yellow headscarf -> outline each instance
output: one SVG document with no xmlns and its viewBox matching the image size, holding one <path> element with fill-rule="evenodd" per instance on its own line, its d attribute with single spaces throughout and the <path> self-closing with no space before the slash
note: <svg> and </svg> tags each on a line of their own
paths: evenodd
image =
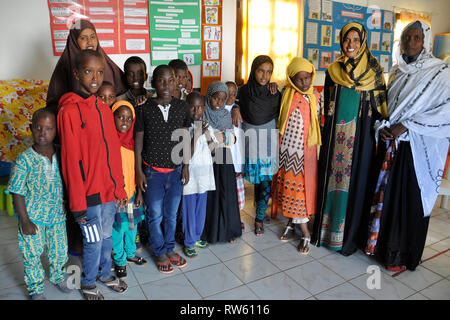
<svg viewBox="0 0 450 320">
<path fill-rule="evenodd" d="M 296 91 L 308 96 L 310 108 L 310 122 L 307 145 L 310 146 L 317 145 L 321 145 L 321 141 L 320 128 L 317 115 L 317 103 L 313 85 L 316 72 L 314 66 L 306 59 L 299 57 L 295 57 L 289 64 L 286 71 L 287 75 L 287 83 L 281 102 L 280 115 L 278 121 L 278 126 L 280 134 L 284 134 L 288 116 L 293 97 Z M 304 92 L 295 86 L 291 79 L 293 76 L 302 71 L 311 73 L 312 77 L 311 81 L 311 85 L 308 90 Z"/>
<path fill-rule="evenodd" d="M 361 24 L 353 22 L 346 25 L 341 29 L 340 34 L 341 56 L 333 63 L 329 66 L 327 70 L 333 82 L 349 88 L 364 91 L 374 90 L 375 103 L 378 110 L 383 116 L 387 117 L 387 111 L 386 88 L 385 82 L 383 74 L 383 69 L 367 47 L 367 32 Z M 351 29 L 357 31 L 360 36 L 360 48 L 355 58 L 349 58 L 343 53 L 342 46 L 344 38 Z"/>
</svg>

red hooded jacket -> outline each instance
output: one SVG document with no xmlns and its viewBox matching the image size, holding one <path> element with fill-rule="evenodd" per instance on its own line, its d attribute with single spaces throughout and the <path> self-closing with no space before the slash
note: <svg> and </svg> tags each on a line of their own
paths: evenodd
<svg viewBox="0 0 450 320">
<path fill-rule="evenodd" d="M 119 199 L 127 198 L 124 188 L 124 182 L 120 150 L 120 143 L 115 126 L 112 110 L 101 99 L 93 95 L 85 99 L 76 93 L 70 91 L 61 97 L 58 107 L 57 125 L 61 146 L 61 158 L 62 172 L 69 198 L 70 211 L 74 214 L 75 220 L 78 221 L 86 216 L 87 208 Z"/>
</svg>

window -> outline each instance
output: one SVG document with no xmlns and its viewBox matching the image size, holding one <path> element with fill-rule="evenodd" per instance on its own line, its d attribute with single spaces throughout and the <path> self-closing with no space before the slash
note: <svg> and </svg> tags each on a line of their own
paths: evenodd
<svg viewBox="0 0 450 320">
<path fill-rule="evenodd" d="M 299 9 L 303 7 L 303 0 L 239 0 L 237 1 L 236 56 L 236 82 L 240 85 L 244 84 L 247 80 L 253 59 L 257 56 L 263 54 L 270 56 L 274 62 L 274 69 L 271 81 L 276 82 L 284 81 L 286 76 L 286 68 L 288 64 L 293 57 L 297 56 L 301 48 L 301 28 L 303 17 L 303 11 Z"/>
</svg>

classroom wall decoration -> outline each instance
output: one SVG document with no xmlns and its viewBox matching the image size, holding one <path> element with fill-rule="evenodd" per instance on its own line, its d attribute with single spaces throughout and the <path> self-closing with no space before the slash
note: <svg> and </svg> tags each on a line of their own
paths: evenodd
<svg viewBox="0 0 450 320">
<path fill-rule="evenodd" d="M 329 0 L 305 0 L 304 13 L 305 20 L 304 27 L 304 33 L 303 56 L 312 62 L 318 71 L 325 71 L 329 65 L 337 59 L 340 55 L 339 33 L 342 27 L 351 22 L 358 22 L 365 26 L 368 33 L 368 37 L 367 44 L 372 53 L 378 60 L 386 73 L 391 68 L 392 62 L 393 32 L 394 28 L 394 15 L 392 11 L 384 10 L 374 6 L 368 7 L 337 2 Z"/>
<path fill-rule="evenodd" d="M 91 21 L 95 25 L 100 45 L 107 54 L 121 54 L 142 53 L 149 52 L 150 48 L 149 36 L 148 6 L 147 1 L 137 0 L 48 0 L 51 33 L 53 50 L 55 56 L 60 56 L 65 48 L 69 30 L 74 21 L 78 19 L 86 19 Z"/>
<path fill-rule="evenodd" d="M 152 65 L 166 64 L 175 59 L 180 59 L 185 61 L 187 65 L 200 65 L 202 57 L 201 38 L 201 29 L 200 0 L 161 0 L 157 1 L 149 0 L 150 30 L 151 56 L 151 61 Z"/>
<path fill-rule="evenodd" d="M 221 0 L 202 0 L 202 55 L 201 78 L 201 93 L 205 95 L 208 87 L 210 83 L 221 80 L 222 37 L 222 5 Z"/>
</svg>

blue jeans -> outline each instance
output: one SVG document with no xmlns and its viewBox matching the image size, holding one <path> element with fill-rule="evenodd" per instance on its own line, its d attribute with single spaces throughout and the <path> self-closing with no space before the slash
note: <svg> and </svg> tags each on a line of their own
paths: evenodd
<svg viewBox="0 0 450 320">
<path fill-rule="evenodd" d="M 83 236 L 83 247 L 82 266 L 83 270 L 80 283 L 84 286 L 89 286 L 95 284 L 97 275 L 100 280 L 105 280 L 109 278 L 111 271 L 112 231 L 116 209 L 115 201 L 87 208 L 86 224 L 79 223 Z"/>
<path fill-rule="evenodd" d="M 150 246 L 155 256 L 160 256 L 173 251 L 175 244 L 175 234 L 177 213 L 182 194 L 181 173 L 182 166 L 179 166 L 173 171 L 166 173 L 159 172 L 150 167 L 145 168 L 145 174 L 147 178 L 147 186 L 145 194 L 146 212 L 146 218 L 149 234 L 149 240 Z"/>
</svg>

